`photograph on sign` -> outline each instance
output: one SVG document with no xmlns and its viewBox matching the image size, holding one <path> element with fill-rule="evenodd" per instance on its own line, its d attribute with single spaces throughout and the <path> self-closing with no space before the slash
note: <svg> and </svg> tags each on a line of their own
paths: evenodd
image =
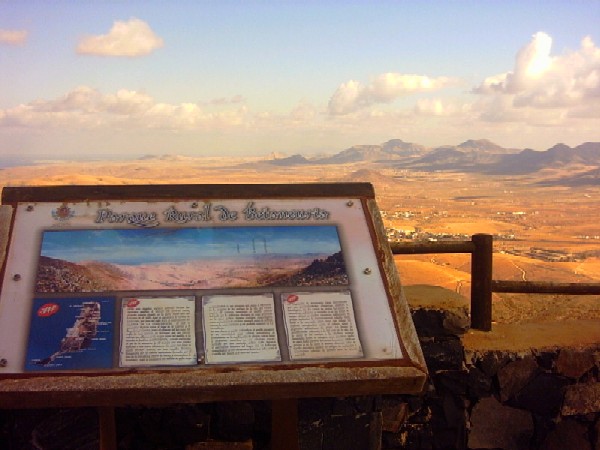
<svg viewBox="0 0 600 450">
<path fill-rule="evenodd" d="M 149 365 L 197 365 L 197 359 L 195 333 L 195 297 L 132 297 L 122 299 L 121 308 L 120 356 L 119 360 L 120 367 L 129 367 Z"/>
<path fill-rule="evenodd" d="M 322 226 L 309 225 L 305 226 L 263 226 L 184 228 L 90 229 L 43 230 L 35 287 L 37 293 L 98 292 L 133 290 L 190 289 L 208 289 L 242 287 L 348 285 L 349 282 L 336 225 Z"/>
<path fill-rule="evenodd" d="M 220 363 L 250 362 L 264 362 L 281 361 L 281 353 L 278 343 L 273 294 L 257 294 L 255 295 L 211 295 L 202 297 L 202 303 L 205 351 L 205 359 L 207 364 Z"/>
<path fill-rule="evenodd" d="M 56 298 L 50 299 L 34 298 L 25 367 L 29 371 L 92 369 L 104 369 L 112 367 L 113 343 L 114 298 Z"/>
<path fill-rule="evenodd" d="M 364 356 L 357 329 L 351 293 L 347 290 L 338 292 L 309 292 L 285 293 L 281 295 L 290 355 L 291 360 L 333 358 L 360 358 Z"/>
</svg>

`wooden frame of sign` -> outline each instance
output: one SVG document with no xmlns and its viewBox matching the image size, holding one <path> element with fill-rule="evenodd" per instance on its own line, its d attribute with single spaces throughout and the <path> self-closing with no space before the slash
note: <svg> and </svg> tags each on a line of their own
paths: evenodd
<svg viewBox="0 0 600 450">
<path fill-rule="evenodd" d="M 367 183 L 310 184 L 5 187 L 2 194 L 0 249 L 4 261 L 0 297 L 0 401 L 3 408 L 144 405 L 240 400 L 338 396 L 421 392 L 428 373 L 375 200 L 373 187 Z"/>
</svg>

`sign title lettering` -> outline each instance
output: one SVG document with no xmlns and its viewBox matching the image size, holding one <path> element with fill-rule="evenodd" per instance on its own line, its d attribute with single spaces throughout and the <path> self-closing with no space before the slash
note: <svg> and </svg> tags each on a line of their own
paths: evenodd
<svg viewBox="0 0 600 450">
<path fill-rule="evenodd" d="M 183 211 L 171 206 L 161 213 L 165 223 L 171 223 L 184 224 L 196 222 L 213 222 L 213 211 L 217 220 L 221 222 L 234 222 L 242 218 L 246 221 L 321 221 L 330 219 L 330 212 L 322 208 L 292 209 L 273 209 L 268 206 L 255 206 L 255 201 L 249 201 L 241 213 L 223 205 L 212 205 L 209 201 L 199 208 L 194 205 L 195 209 Z M 94 223 L 125 224 L 141 227 L 155 227 L 160 225 L 159 216 L 154 212 L 143 211 L 137 212 L 116 212 L 107 208 L 98 209 Z"/>
<path fill-rule="evenodd" d="M 127 212 L 121 213 L 116 213 L 109 209 L 105 208 L 97 211 L 97 215 L 95 221 L 97 223 L 103 223 L 105 222 L 113 224 L 119 224 L 124 223 L 141 227 L 155 227 L 159 225 L 156 213 L 152 212 L 135 212 L 131 213 Z"/>
</svg>

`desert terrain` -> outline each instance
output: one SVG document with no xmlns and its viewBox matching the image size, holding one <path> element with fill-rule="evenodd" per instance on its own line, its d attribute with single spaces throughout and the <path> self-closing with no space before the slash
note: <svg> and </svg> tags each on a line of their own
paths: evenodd
<svg viewBox="0 0 600 450">
<path fill-rule="evenodd" d="M 165 156 L 125 161 L 58 162 L 0 169 L 0 186 L 129 184 L 236 183 L 372 182 L 390 240 L 412 242 L 468 239 L 474 233 L 494 234 L 494 279 L 513 280 L 596 283 L 600 281 L 600 182 L 561 184 L 556 180 L 588 173 L 598 167 L 579 163 L 558 165 L 520 174 L 497 174 L 466 170 L 425 170 L 398 165 L 395 161 L 365 160 L 344 162 L 283 164 L 273 157 L 233 158 Z M 556 296 L 505 294 L 494 294 L 494 320 L 498 322 L 554 319 L 562 317 L 600 319 L 600 298 L 589 296 Z M 403 285 L 438 285 L 468 297 L 470 284 L 470 255 L 433 254 L 429 255 L 399 255 L 395 257 Z"/>
<path fill-rule="evenodd" d="M 84 261 L 77 263 L 41 256 L 39 261 L 36 286 L 36 292 L 50 293 L 55 292 L 92 292 L 138 290 L 191 289 L 207 289 L 270 286 L 303 286 L 348 285 L 348 279 L 340 252 L 335 255 L 261 255 L 257 257 L 216 258 L 173 263 L 150 263 L 133 265 L 108 263 L 95 261 Z"/>
</svg>

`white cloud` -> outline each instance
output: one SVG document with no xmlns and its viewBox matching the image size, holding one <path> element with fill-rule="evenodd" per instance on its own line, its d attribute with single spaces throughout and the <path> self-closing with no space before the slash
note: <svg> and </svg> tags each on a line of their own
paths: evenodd
<svg viewBox="0 0 600 450">
<path fill-rule="evenodd" d="M 329 113 L 333 115 L 342 115 L 356 110 L 365 105 L 361 98 L 366 88 L 357 81 L 351 80 L 340 85 L 331 98 L 328 105 Z"/>
<path fill-rule="evenodd" d="M 471 108 L 471 105 L 458 100 L 450 99 L 434 98 L 436 99 L 419 99 L 414 108 L 414 112 L 419 115 L 440 116 L 451 116 L 462 115 L 469 112 Z"/>
<path fill-rule="evenodd" d="M 115 21 L 108 34 L 95 36 L 89 36 L 81 39 L 77 47 L 77 53 L 88 55 L 134 57 L 147 55 L 157 49 L 163 47 L 164 44 L 163 39 L 156 35 L 147 23 L 135 18 L 133 18 L 126 22 L 122 21 Z"/>
<path fill-rule="evenodd" d="M 472 90 L 473 98 L 467 92 L 461 97 L 448 97 L 437 91 L 432 98 L 432 92 L 455 85 L 456 81 L 450 78 L 390 73 L 379 75 L 366 84 L 354 79 L 341 84 L 330 99 L 328 105 L 328 125 L 346 130 L 368 130 L 380 129 L 410 131 L 434 126 L 438 133 L 457 127 L 463 129 L 481 128 L 492 136 L 517 130 L 545 141 L 551 135 L 574 135 L 579 130 L 589 138 L 590 132 L 600 115 L 600 50 L 589 36 L 582 39 L 580 48 L 558 54 L 552 54 L 552 39 L 547 33 L 539 32 L 517 52 L 512 70 L 489 77 Z M 411 106 L 406 100 L 391 107 L 387 105 L 403 97 L 417 93 Z"/>
<path fill-rule="evenodd" d="M 413 93 L 437 90 L 455 84 L 455 80 L 445 77 L 432 78 L 427 76 L 410 74 L 390 73 L 385 73 L 376 77 L 366 86 L 355 80 L 351 80 L 340 85 L 331 98 L 328 105 L 328 110 L 331 115 L 342 115 L 352 113 L 369 106 L 384 103 L 390 103 L 399 98 Z"/>
<path fill-rule="evenodd" d="M 561 109 L 545 109 L 523 108 L 515 108 L 513 104 L 513 96 L 508 96 L 496 95 L 494 96 L 485 97 L 474 103 L 473 110 L 477 112 L 477 118 L 484 122 L 495 123 L 499 124 L 504 123 L 512 123 L 535 127 L 546 126 L 559 126 L 564 125 L 567 114 Z"/>
<path fill-rule="evenodd" d="M 28 35 L 28 31 L 24 30 L 12 30 L 0 29 L 0 44 L 15 45 L 21 45 L 25 43 L 27 39 Z"/>
<path fill-rule="evenodd" d="M 316 108 L 312 105 L 306 102 L 300 102 L 297 106 L 293 108 L 289 115 L 290 119 L 293 124 L 304 124 L 312 122 L 316 118 L 317 114 Z"/>
<path fill-rule="evenodd" d="M 216 111 L 204 110 L 200 105 L 193 103 L 170 104 L 157 102 L 146 93 L 122 89 L 115 93 L 105 94 L 86 86 L 81 86 L 59 98 L 51 100 L 39 100 L 0 111 L 0 127 L 55 128 L 59 127 L 78 128 L 82 129 L 103 127 L 108 128 L 122 127 L 142 129 L 163 129 L 176 131 L 183 130 L 217 128 L 225 126 L 239 126 L 246 120 L 247 108 L 242 105 L 235 108 Z"/>
<path fill-rule="evenodd" d="M 98 93 L 97 94 L 101 95 L 101 109 L 107 112 L 120 115 L 133 116 L 143 114 L 153 106 L 154 102 L 152 97 L 144 93 L 124 89 L 120 89 L 116 94 L 102 95 Z"/>
<path fill-rule="evenodd" d="M 510 72 L 505 73 L 486 78 L 480 87 L 475 88 L 475 92 L 484 94 L 497 92 L 510 94 L 520 92 L 535 85 L 536 81 L 549 69 L 552 64 L 552 59 L 550 56 L 550 52 L 552 44 L 552 38 L 548 35 L 542 32 L 534 34 L 530 43 L 525 46 L 517 53 L 514 70 Z"/>
<path fill-rule="evenodd" d="M 486 96 L 503 95 L 509 100 L 503 102 L 503 108 L 532 108 L 537 109 L 562 108 L 568 111 L 572 109 L 568 114 L 573 117 L 589 115 L 588 109 L 600 109 L 600 50 L 589 36 L 583 39 L 579 50 L 551 57 L 552 38 L 543 32 L 538 32 L 533 36 L 532 41 L 518 52 L 513 71 L 489 77 L 479 86 L 474 89 L 475 93 Z"/>
</svg>

